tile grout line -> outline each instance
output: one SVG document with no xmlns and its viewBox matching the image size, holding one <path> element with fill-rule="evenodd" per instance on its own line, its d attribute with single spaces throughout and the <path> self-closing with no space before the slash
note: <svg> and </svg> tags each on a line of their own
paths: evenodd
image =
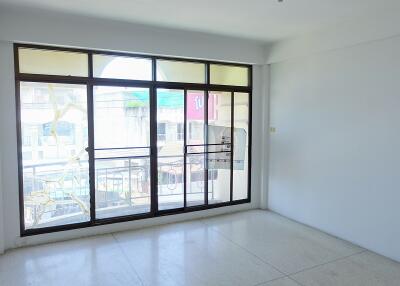
<svg viewBox="0 0 400 286">
<path fill-rule="evenodd" d="M 281 279 L 287 278 L 287 276 L 282 276 L 284 277 L 279 277 L 271 280 L 260 282 L 262 283 L 258 283 L 252 286 L 261 286 L 267 283 L 271 283 Z"/>
<path fill-rule="evenodd" d="M 320 266 L 323 266 L 332 263 L 342 260 L 344 260 L 353 256 L 355 256 L 363 253 L 369 251 L 367 250 L 362 250 L 362 251 L 349 255 L 342 257 L 336 259 L 329 262 L 327 262 L 304 269 L 300 271 L 295 272 L 290 274 L 284 274 L 285 276 L 271 280 L 262 282 L 252 286 L 261 286 L 264 284 L 276 281 L 277 280 L 287 278 L 293 281 L 299 285 L 300 286 L 307 286 L 298 281 L 294 278 L 292 276 L 300 273 L 314 269 Z"/>
<path fill-rule="evenodd" d="M 293 281 L 300 286 L 307 286 L 305 285 L 302 283 L 301 283 L 293 278 L 289 276 L 286 277 Z"/>
<path fill-rule="evenodd" d="M 287 274 L 288 278 L 290 276 L 296 275 L 302 272 L 308 271 L 319 267 L 322 266 L 339 261 L 344 260 L 353 256 L 355 256 L 363 253 L 369 251 L 364 249 L 364 250 L 358 252 L 345 256 L 335 259 L 331 261 L 325 262 L 318 265 L 313 266 L 293 273 Z"/>
<path fill-rule="evenodd" d="M 276 281 L 280 279 L 288 278 L 296 283 L 300 286 L 306 286 L 301 283 L 295 279 L 291 277 L 291 276 L 322 266 L 352 257 L 363 253 L 369 251 L 365 249 L 361 251 L 329 261 L 320 264 L 292 273 L 287 274 L 276 267 L 259 256 L 238 243 L 232 240 L 226 235 L 220 231 L 214 228 L 210 225 L 206 223 L 204 219 L 200 219 L 199 222 L 205 226 L 210 227 L 212 231 L 219 235 L 223 238 L 235 245 L 257 259 L 271 267 L 283 276 L 282 276 L 253 285 L 254 286 L 261 286 L 264 284 Z M 144 282 L 143 282 L 142 278 L 136 270 L 125 253 L 116 236 L 112 233 L 111 235 L 118 246 L 118 247 L 134 272 L 137 276 L 139 280 L 141 285 L 144 286 Z"/>
<path fill-rule="evenodd" d="M 361 251 L 353 254 L 338 258 L 334 260 L 317 265 L 289 274 L 281 273 L 285 275 L 285 276 L 266 281 L 265 281 L 252 286 L 260 286 L 264 284 L 276 281 L 282 279 L 287 278 L 293 281 L 299 285 L 300 286 L 306 286 L 292 277 L 291 276 L 307 271 L 332 263 L 342 260 L 344 260 L 353 256 L 355 256 L 363 253 L 369 251 L 365 249 Z"/>
<path fill-rule="evenodd" d="M 291 277 L 288 275 L 284 275 L 286 276 L 281 277 L 266 281 L 259 283 L 255 285 L 252 286 L 261 286 L 265 284 L 270 283 L 283 279 L 287 278 L 293 281 L 300 286 L 307 286 L 305 285 L 304 285 Z"/>
<path fill-rule="evenodd" d="M 296 280 L 292 278 L 288 275 L 286 275 L 286 276 L 274 279 L 267 281 L 262 282 L 252 286 L 264 286 L 262 285 L 269 283 L 267 284 L 272 283 L 279 280 L 287 278 L 291 280 L 295 283 L 300 286 L 307 286 L 305 285 L 304 285 Z"/>
<path fill-rule="evenodd" d="M 293 278 L 291 276 L 298 274 L 305 271 L 311 270 L 320 266 L 322 266 L 342 260 L 344 260 L 350 257 L 361 254 L 368 251 L 368 250 L 364 249 L 358 252 L 345 256 L 341 257 L 307 268 L 301 270 L 296 272 L 287 274 L 276 267 L 270 263 L 266 261 L 243 246 L 239 244 L 232 240 L 224 234 L 216 229 L 211 227 L 211 230 L 217 233 L 229 241 L 245 251 L 255 257 L 259 259 L 263 262 L 270 266 L 277 271 L 283 275 L 285 275 L 283 277 L 279 277 L 275 279 L 270 280 L 259 283 L 252 286 L 260 286 L 266 283 L 267 283 L 281 279 L 288 278 L 301 286 L 306 286 L 304 285 Z M 206 226 L 210 226 L 204 221 L 201 222 Z"/>
<path fill-rule="evenodd" d="M 137 271 L 134 266 L 129 259 L 129 258 L 124 251 L 124 250 L 120 244 L 120 243 L 113 233 L 111 233 L 111 235 L 113 238 L 118 247 L 127 261 L 129 265 L 132 269 L 138 278 L 139 281 L 142 286 L 146 286 L 145 285 L 143 281 L 142 278 Z"/>
<path fill-rule="evenodd" d="M 220 235 L 225 239 L 229 241 L 233 244 L 240 248 L 249 254 L 255 257 L 264 263 L 268 265 L 281 274 L 285 276 L 288 274 L 286 274 L 277 268 L 273 265 L 263 259 L 239 244 L 233 241 L 219 231 L 212 228 L 211 229 L 211 230 Z M 202 222 L 204 225 L 209 226 L 204 222 Z M 264 283 L 269 282 L 267 281 L 265 282 L 261 282 Z M 282 278 L 284 277 L 279 277 Z"/>
</svg>

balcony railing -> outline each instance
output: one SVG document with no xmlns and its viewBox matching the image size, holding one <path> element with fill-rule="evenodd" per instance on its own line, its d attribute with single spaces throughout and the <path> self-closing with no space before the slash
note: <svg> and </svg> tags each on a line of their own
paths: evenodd
<svg viewBox="0 0 400 286">
<path fill-rule="evenodd" d="M 50 163 L 28 165 L 24 166 L 24 189 L 25 223 L 31 227 L 40 227 L 64 223 L 79 222 L 89 220 L 90 214 L 88 163 L 59 161 Z M 118 215 L 116 210 L 125 208 L 130 209 L 135 208 L 135 213 L 149 212 L 150 202 L 150 160 L 145 160 L 146 164 L 139 165 L 133 159 L 126 159 L 124 166 L 101 168 L 96 168 L 95 176 L 96 196 L 96 212 L 114 212 Z M 173 208 L 174 204 L 178 207 L 183 205 L 184 182 L 183 177 L 183 161 L 180 157 L 176 161 L 162 162 L 158 163 L 159 174 L 158 185 L 159 204 L 170 204 L 169 208 Z M 188 181 L 187 186 L 187 194 L 194 200 L 198 197 L 200 201 L 204 198 L 204 171 L 202 158 L 197 161 L 192 159 L 187 164 Z M 215 170 L 209 176 L 209 180 L 215 180 L 217 175 Z M 214 190 L 212 186 L 209 190 L 209 197 L 214 198 Z"/>
</svg>

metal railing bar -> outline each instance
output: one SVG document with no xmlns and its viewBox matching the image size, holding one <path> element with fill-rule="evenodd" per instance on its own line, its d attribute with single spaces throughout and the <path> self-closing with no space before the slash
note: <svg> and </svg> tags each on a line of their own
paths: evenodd
<svg viewBox="0 0 400 286">
<path fill-rule="evenodd" d="M 232 153 L 232 151 L 204 151 L 206 152 L 201 152 L 185 153 L 188 155 L 202 155 L 208 153 L 206 154 L 211 154 L 226 153 Z"/>
<path fill-rule="evenodd" d="M 128 156 L 112 157 L 105 157 L 95 158 L 95 160 L 105 160 L 122 159 L 133 159 L 148 158 L 151 156 L 149 155 L 145 155 L 141 156 Z"/>
<path fill-rule="evenodd" d="M 106 150 L 117 150 L 134 149 L 149 149 L 152 147 L 148 146 L 143 146 L 141 147 L 120 147 L 104 148 L 94 148 L 95 151 Z"/>
</svg>

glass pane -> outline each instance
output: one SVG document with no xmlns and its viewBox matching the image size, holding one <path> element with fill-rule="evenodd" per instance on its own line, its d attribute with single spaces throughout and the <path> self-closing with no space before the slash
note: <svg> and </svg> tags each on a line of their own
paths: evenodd
<svg viewBox="0 0 400 286">
<path fill-rule="evenodd" d="M 245 67 L 236 66 L 228 65 L 220 65 L 210 64 L 210 83 L 213 84 L 225 85 L 240 86 L 249 86 L 249 68 Z"/>
<path fill-rule="evenodd" d="M 248 161 L 249 139 L 249 93 L 234 93 L 234 150 L 233 179 L 233 200 L 247 199 L 248 195 Z"/>
<path fill-rule="evenodd" d="M 157 60 L 157 81 L 177 82 L 198 83 L 205 83 L 205 64 L 192 62 L 175 61 L 163 60 Z"/>
<path fill-rule="evenodd" d="M 20 73 L 55 75 L 66 76 L 75 76 L 88 77 L 88 55 L 85 53 L 69 52 L 65 51 L 47 50 L 24 48 L 18 48 L 19 56 L 19 67 Z"/>
<path fill-rule="evenodd" d="M 187 148 L 187 152 L 204 153 L 197 155 L 187 155 L 186 162 L 186 182 L 187 202 L 187 206 L 201 205 L 205 203 L 204 200 L 205 185 L 204 181 L 205 177 L 205 149 L 203 145 L 205 144 L 204 140 L 205 126 L 205 95 L 204 91 L 189 91 L 187 93 L 187 109 L 186 113 L 187 127 L 187 145 L 196 145 Z"/>
<path fill-rule="evenodd" d="M 186 114 L 187 118 L 187 145 L 204 145 L 205 121 L 205 98 L 204 91 L 192 91 L 188 90 L 187 93 L 187 110 Z"/>
<path fill-rule="evenodd" d="M 158 201 L 160 210 L 178 208 L 184 206 L 183 197 L 184 190 L 183 173 L 183 137 L 178 126 L 183 126 L 184 120 L 184 92 L 181 90 L 157 89 L 157 127 L 158 167 Z"/>
<path fill-rule="evenodd" d="M 94 155 L 96 159 L 107 159 L 116 158 L 137 157 L 149 157 L 150 155 L 150 147 L 143 147 L 141 148 L 138 147 L 134 148 L 108 148 L 96 149 L 94 153 L 96 154 Z"/>
<path fill-rule="evenodd" d="M 204 195 L 205 189 L 205 182 L 204 184 L 205 176 L 205 154 L 201 154 L 197 155 L 187 155 L 186 162 L 186 182 L 187 202 L 187 206 L 203 205 L 205 199 Z"/>
<path fill-rule="evenodd" d="M 230 173 L 231 152 L 224 152 L 217 154 L 208 154 L 208 198 L 209 204 L 221 203 L 230 201 Z"/>
<path fill-rule="evenodd" d="M 96 149 L 105 148 L 145 147 L 150 146 L 150 119 L 149 96 L 149 89 L 145 88 L 100 86 L 94 87 L 94 114 L 95 146 Z"/>
<path fill-rule="evenodd" d="M 95 54 L 93 56 L 93 77 L 104 78 L 122 79 L 133 80 L 152 80 L 152 63 L 151 59 L 143 58 L 139 58 L 118 56 Z"/>
<path fill-rule="evenodd" d="M 25 225 L 26 229 L 55 226 L 82 222 L 90 220 L 88 157 L 85 149 L 88 145 L 87 102 L 86 85 L 79 85 L 21 82 L 20 87 L 21 128 L 22 148 L 23 182 Z"/>
<path fill-rule="evenodd" d="M 93 93 L 94 113 L 95 164 L 96 196 L 96 218 L 106 218 L 150 212 L 150 148 L 150 122 L 149 89 L 145 88 L 96 86 Z M 134 158 L 138 156 L 145 158 Z"/>
<path fill-rule="evenodd" d="M 174 157 L 170 156 L 167 157 L 163 156 L 158 158 L 158 202 L 159 210 L 173 209 L 178 208 L 182 208 L 184 205 L 184 200 L 183 161 L 183 156 L 179 157 L 178 156 Z"/>
<path fill-rule="evenodd" d="M 116 159 L 96 160 L 95 165 L 96 203 L 96 218 L 105 218 L 122 216 L 136 214 L 146 213 L 150 212 L 150 158 L 134 159 L 128 159 Z"/>
<path fill-rule="evenodd" d="M 208 100 L 208 144 L 215 144 L 215 146 L 210 146 L 208 149 L 208 158 L 207 162 L 209 171 L 208 176 L 208 194 L 209 204 L 224 202 L 230 201 L 230 178 L 231 156 L 231 92 L 210 92 Z"/>
</svg>

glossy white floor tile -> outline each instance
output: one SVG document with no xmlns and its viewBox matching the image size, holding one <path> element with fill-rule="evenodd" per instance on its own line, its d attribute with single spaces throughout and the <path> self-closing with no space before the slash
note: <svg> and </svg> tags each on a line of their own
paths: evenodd
<svg viewBox="0 0 400 286">
<path fill-rule="evenodd" d="M 227 238 L 253 253 L 254 253 L 263 260 L 273 265 L 286 274 L 292 274 L 336 259 L 363 251 L 361 248 L 316 230 L 294 222 L 276 214 L 270 212 L 256 211 L 249 211 L 249 212 L 218 217 L 206 220 L 205 223 L 215 230 L 222 234 Z"/>
<path fill-rule="evenodd" d="M 301 285 L 297 283 L 297 282 L 290 278 L 286 277 L 282 278 L 275 280 L 262 284 L 256 286 L 301 286 Z"/>
<path fill-rule="evenodd" d="M 87 239 L 83 239 L 28 248 L 23 248 L 11 251 L 0 257 L 0 285 L 3 286 L 51 286 L 55 285 L 64 286 L 87 286 L 106 286 L 111 285 L 115 286 L 134 285 L 141 285 L 139 277 L 132 270 L 128 262 L 123 253 L 111 235 Z"/>
<path fill-rule="evenodd" d="M 356 255 L 324 265 L 319 266 L 310 270 L 299 273 L 292 277 L 303 285 L 312 286 L 400 286 L 400 264 L 398 263 L 373 253 L 367 251 Z"/>
<path fill-rule="evenodd" d="M 120 244 L 145 285 L 194 285 L 203 285 L 250 286 L 284 276 L 272 267 L 228 240 L 202 223 L 198 222 L 188 222 L 135 232 L 127 232 L 114 235 Z"/>
<path fill-rule="evenodd" d="M 250 211 L 235 214 L 145 229 L 45 245 L 41 246 L 13 250 L 0 257 L 0 286 L 62 286 L 66 285 L 79 286 L 132 286 L 206 286 L 332 286 L 400 286 L 400 264 L 367 251 L 348 243 L 266 211 Z"/>
</svg>

